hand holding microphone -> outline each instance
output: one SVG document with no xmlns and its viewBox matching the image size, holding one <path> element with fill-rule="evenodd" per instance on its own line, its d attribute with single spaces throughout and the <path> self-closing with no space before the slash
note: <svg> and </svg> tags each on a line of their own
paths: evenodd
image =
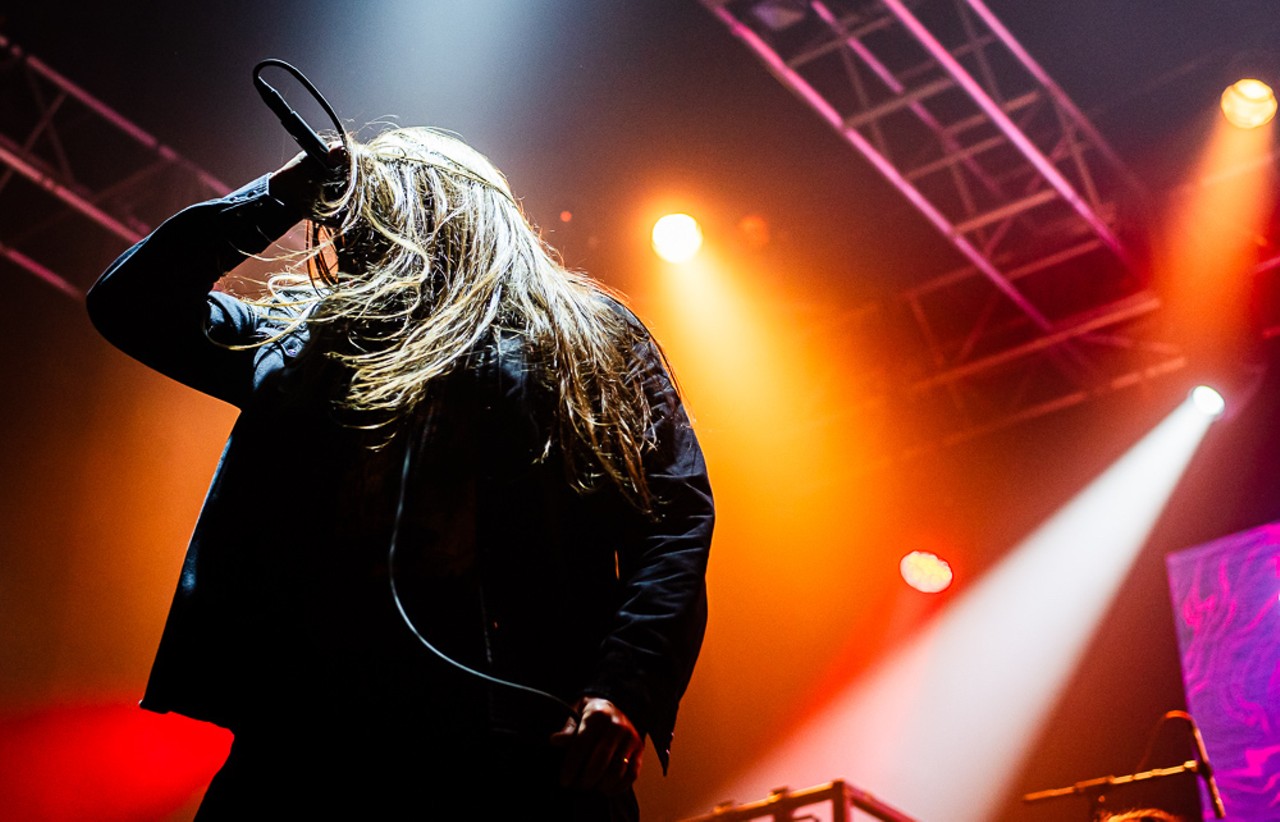
<svg viewBox="0 0 1280 822">
<path fill-rule="evenodd" d="M 347 136 L 333 108 L 320 92 L 300 70 L 283 60 L 268 57 L 253 68 L 253 83 L 265 103 L 276 115 L 285 129 L 304 151 L 271 175 L 270 185 L 272 196 L 285 204 L 296 206 L 310 216 L 314 206 L 324 195 L 324 186 L 345 182 L 350 153 L 347 144 Z M 288 104 L 280 93 L 263 79 L 261 74 L 267 67 L 278 67 L 288 72 L 312 95 L 330 118 L 339 135 L 340 142 L 328 145 L 311 126 Z"/>
</svg>

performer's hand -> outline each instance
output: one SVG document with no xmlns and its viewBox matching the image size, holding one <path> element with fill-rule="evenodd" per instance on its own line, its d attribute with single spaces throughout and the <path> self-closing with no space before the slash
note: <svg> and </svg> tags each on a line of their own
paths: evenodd
<svg viewBox="0 0 1280 822">
<path fill-rule="evenodd" d="M 269 189 L 272 196 L 281 202 L 308 212 L 320 197 L 325 184 L 333 181 L 336 174 L 343 174 L 341 170 L 334 172 L 324 168 L 316 161 L 310 159 L 305 152 L 301 152 L 270 176 Z M 329 148 L 330 160 L 336 163 L 338 169 L 345 168 L 347 152 L 341 143 L 336 143 Z"/>
<path fill-rule="evenodd" d="M 629 789 L 639 774 L 644 747 L 643 739 L 626 715 L 609 700 L 597 697 L 582 697 L 575 706 L 581 718 L 577 721 L 571 716 L 562 728 L 551 736 L 552 745 L 564 748 L 564 761 L 561 773 L 561 785 L 581 790 L 596 790 L 608 795 L 616 795 Z"/>
</svg>

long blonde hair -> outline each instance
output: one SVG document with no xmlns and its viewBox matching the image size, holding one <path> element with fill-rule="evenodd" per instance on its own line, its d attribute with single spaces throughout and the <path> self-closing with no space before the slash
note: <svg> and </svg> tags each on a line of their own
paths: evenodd
<svg viewBox="0 0 1280 822">
<path fill-rule="evenodd" d="M 274 276 L 260 306 L 290 311 L 326 356 L 342 364 L 350 375 L 337 405 L 367 426 L 392 430 L 428 397 L 430 385 L 466 364 L 468 356 L 503 331 L 521 338 L 534 373 L 556 397 L 555 418 L 543 455 L 558 447 L 570 482 L 580 491 L 595 489 L 603 478 L 613 482 L 638 509 L 652 510 L 643 467 L 643 452 L 651 446 L 651 407 L 644 388 L 648 335 L 597 281 L 563 267 L 524 216 L 502 174 L 481 154 L 449 134 L 425 127 L 384 131 L 366 144 L 350 141 L 349 182 L 338 196 L 319 202 L 310 225 L 306 269 Z"/>
</svg>

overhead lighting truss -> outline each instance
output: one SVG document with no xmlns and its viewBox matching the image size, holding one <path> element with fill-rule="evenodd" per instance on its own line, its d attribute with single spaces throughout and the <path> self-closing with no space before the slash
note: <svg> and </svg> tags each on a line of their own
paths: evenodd
<svg viewBox="0 0 1280 822">
<path fill-rule="evenodd" d="M 0 173 L 0 208 L 7 217 L 0 224 L 0 257 L 72 297 L 80 297 L 91 277 L 127 243 L 136 242 L 161 220 L 188 203 L 227 193 L 230 188 L 37 59 L 0 35 Z"/>
<path fill-rule="evenodd" d="M 929 448 L 1011 425 L 1183 367 L 1185 359 L 1176 346 L 1150 342 L 1133 330 L 1161 306 L 1145 286 L 1123 227 L 1139 224 L 1128 212 L 1143 209 L 1143 193 L 1117 155 L 1073 102 L 980 0 L 700 0 L 772 73 L 855 149 L 947 240 L 957 254 L 903 289 L 889 313 L 907 315 L 919 356 L 889 378 L 889 407 L 916 406 L 930 433 L 903 448 Z"/>
</svg>

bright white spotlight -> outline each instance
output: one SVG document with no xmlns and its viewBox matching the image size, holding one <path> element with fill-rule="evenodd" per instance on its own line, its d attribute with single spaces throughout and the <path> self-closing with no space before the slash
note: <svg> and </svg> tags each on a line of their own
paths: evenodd
<svg viewBox="0 0 1280 822">
<path fill-rule="evenodd" d="M 1227 88 L 1223 93 L 1221 99 L 1221 107 L 1228 121 L 1239 128 L 1250 129 L 1264 125 L 1272 120 L 1277 110 L 1277 99 L 1271 87 L 1257 79 L 1248 78 L 1240 80 Z"/>
<path fill-rule="evenodd" d="M 652 232 L 652 242 L 655 252 L 663 259 L 673 263 L 681 263 L 690 260 L 700 249 L 703 239 L 702 231 L 697 221 L 688 214 L 678 213 L 664 216 L 655 223 Z"/>
<path fill-rule="evenodd" d="M 938 593 L 949 587 L 953 579 L 953 572 L 949 563 L 934 553 L 922 551 L 912 551 L 900 560 L 900 573 L 909 586 L 924 593 Z"/>
<path fill-rule="evenodd" d="M 951 822 L 985 822 L 998 816 L 999 807 L 1066 688 L 1211 422 L 1189 402 L 1183 402 L 1146 436 L 979 579 L 968 581 L 927 626 L 832 698 L 777 745 L 726 784 L 707 792 L 708 803 L 730 796 L 762 796 L 779 784 L 818 784 L 836 774 L 856 774 L 860 788 L 884 798 L 915 818 Z"/>
<path fill-rule="evenodd" d="M 1200 412 L 1209 417 L 1215 419 L 1221 416 L 1225 408 L 1225 400 L 1219 392 L 1206 385 L 1201 385 L 1192 390 L 1190 397 L 1193 404 Z"/>
</svg>

